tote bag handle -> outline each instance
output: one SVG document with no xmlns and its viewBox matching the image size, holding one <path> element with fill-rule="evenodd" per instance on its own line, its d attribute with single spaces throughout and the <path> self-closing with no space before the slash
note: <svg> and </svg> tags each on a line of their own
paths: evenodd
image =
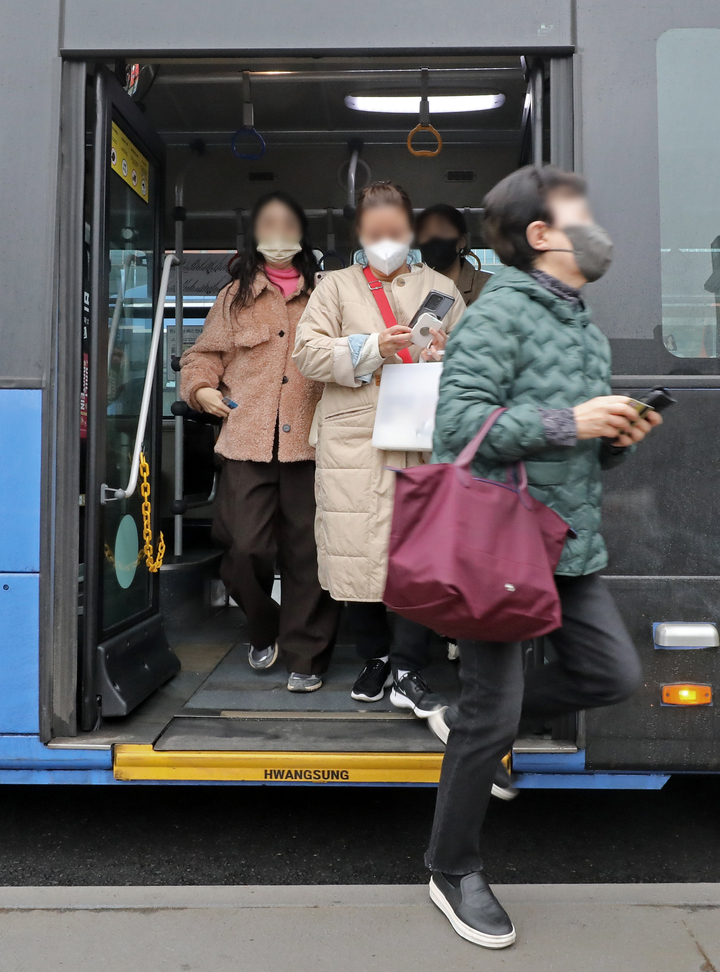
<svg viewBox="0 0 720 972">
<path fill-rule="evenodd" d="M 489 415 L 475 436 L 464 448 L 453 463 L 463 475 L 462 479 L 467 480 L 470 476 L 470 465 L 481 444 L 492 427 L 507 407 L 499 407 Z M 527 488 L 527 476 L 524 463 L 521 461 L 507 466 L 506 480 L 510 480 L 512 474 L 519 473 L 519 487 L 522 492 Z"/>
</svg>

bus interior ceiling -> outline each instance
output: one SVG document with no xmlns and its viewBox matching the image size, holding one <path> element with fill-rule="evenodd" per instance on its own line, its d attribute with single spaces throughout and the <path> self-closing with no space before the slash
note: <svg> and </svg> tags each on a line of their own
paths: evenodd
<svg viewBox="0 0 720 972">
<path fill-rule="evenodd" d="M 262 193 L 278 188 L 288 192 L 310 213 L 311 240 L 320 252 L 335 251 L 328 270 L 350 262 L 357 246 L 349 204 L 348 169 L 353 149 L 358 151 L 356 190 L 376 179 L 396 180 L 406 188 L 417 210 L 441 201 L 469 211 L 470 246 L 482 250 L 479 207 L 485 193 L 521 161 L 527 86 L 526 65 L 519 56 L 490 57 L 229 59 L 156 61 L 142 73 L 134 97 L 166 145 L 164 229 L 165 250 L 174 249 L 176 205 L 186 209 L 183 244 L 187 264 L 202 251 L 213 251 L 222 267 L 243 241 L 249 211 Z M 242 611 L 229 604 L 217 574 L 219 554 L 211 542 L 212 505 L 198 505 L 184 514 L 184 556 L 172 557 L 174 421 L 169 408 L 175 397 L 174 374 L 165 360 L 160 511 L 168 549 L 160 575 L 161 607 L 169 641 L 182 663 L 182 671 L 124 718 L 104 719 L 92 732 L 54 741 L 56 745 L 108 746 L 114 743 L 151 743 L 159 750 L 252 750 L 438 752 L 443 748 L 420 719 L 393 709 L 388 700 L 370 705 L 351 701 L 350 690 L 359 669 L 351 632 L 343 621 L 331 668 L 319 693 L 295 695 L 286 690 L 282 661 L 265 673 L 249 669 Z M 420 94 L 422 67 L 429 67 L 429 94 L 502 94 L 505 102 L 491 110 L 430 115 L 444 142 L 437 157 L 413 157 L 405 143 L 418 115 L 360 111 L 347 106 L 345 97 L 360 94 Z M 456 699 L 458 692 L 457 665 L 447 660 L 447 644 L 437 637 L 427 679 L 434 689 Z M 194 340 L 215 294 L 194 291 L 189 272 L 184 285 L 185 346 Z M 232 135 L 247 122 L 247 98 L 253 105 L 255 127 L 267 145 L 260 159 L 238 158 L 231 149 Z M 555 726 L 532 742 L 532 749 L 574 750 L 575 727 Z M 186 437 L 186 477 L 198 473 L 193 447 Z M 257 155 L 260 142 L 242 137 L 236 146 L 242 154 Z M 209 454 L 198 491 L 207 495 L 213 472 Z M 167 297 L 166 325 L 174 325 L 174 296 Z M 529 664 L 539 660 L 536 646 L 528 651 Z"/>
</svg>

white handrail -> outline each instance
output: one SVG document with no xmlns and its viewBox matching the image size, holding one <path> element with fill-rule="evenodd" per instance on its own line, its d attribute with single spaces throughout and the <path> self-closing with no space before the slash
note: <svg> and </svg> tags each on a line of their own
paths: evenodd
<svg viewBox="0 0 720 972">
<path fill-rule="evenodd" d="M 171 268 L 179 262 L 176 254 L 170 253 L 165 255 L 160 286 L 158 295 L 150 349 L 141 403 L 134 449 L 128 483 L 125 489 L 114 489 L 103 484 L 101 488 L 101 503 L 128 498 L 133 495 L 137 485 L 139 471 L 140 455 L 145 434 L 152 393 L 158 350 L 163 329 L 164 317 L 164 308 Z"/>
</svg>

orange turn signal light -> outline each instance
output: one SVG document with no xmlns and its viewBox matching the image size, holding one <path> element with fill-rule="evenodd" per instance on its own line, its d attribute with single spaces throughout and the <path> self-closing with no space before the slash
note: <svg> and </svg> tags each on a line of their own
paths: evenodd
<svg viewBox="0 0 720 972">
<path fill-rule="evenodd" d="M 662 703 L 668 705 L 712 705 L 712 688 L 708 685 L 679 683 L 662 685 Z"/>
</svg>

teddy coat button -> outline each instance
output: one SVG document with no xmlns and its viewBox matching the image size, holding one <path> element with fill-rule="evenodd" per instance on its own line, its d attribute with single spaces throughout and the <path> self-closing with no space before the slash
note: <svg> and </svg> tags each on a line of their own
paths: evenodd
<svg viewBox="0 0 720 972">
<path fill-rule="evenodd" d="M 287 433 L 288 432 L 291 430 L 291 426 L 289 424 L 286 424 L 282 426 L 283 430 L 283 431 Z"/>
<path fill-rule="evenodd" d="M 282 379 L 282 384 L 285 384 L 289 382 L 288 376 L 283 376 Z"/>
<path fill-rule="evenodd" d="M 285 333 L 284 330 L 282 330 L 279 332 L 279 336 L 282 337 L 283 337 Z"/>
</svg>

